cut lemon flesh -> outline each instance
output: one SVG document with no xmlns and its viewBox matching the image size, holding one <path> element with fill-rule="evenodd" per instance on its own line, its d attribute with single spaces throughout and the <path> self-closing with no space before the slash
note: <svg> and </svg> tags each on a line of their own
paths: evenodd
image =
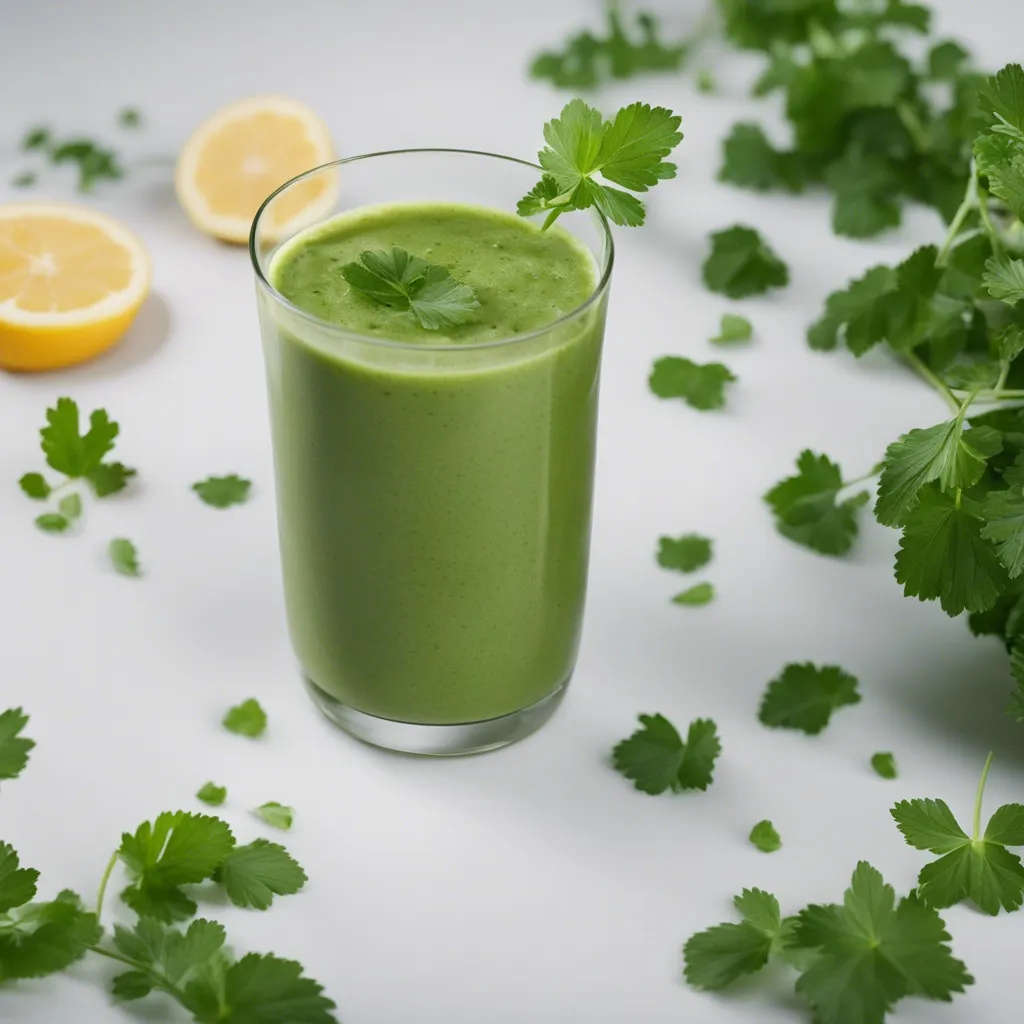
<svg viewBox="0 0 1024 1024">
<path fill-rule="evenodd" d="M 0 206 L 0 368 L 11 370 L 43 370 L 72 365 L 95 356 L 117 342 L 127 330 L 150 289 L 151 269 L 146 251 L 132 233 L 112 219 L 89 208 L 67 204 L 33 203 Z"/>
<path fill-rule="evenodd" d="M 203 123 L 188 140 L 178 160 L 175 178 L 176 192 L 183 209 L 199 229 L 226 242 L 246 243 L 252 222 L 262 202 L 277 188 L 295 176 L 334 159 L 334 150 L 325 124 L 311 109 L 296 101 L 275 95 L 242 100 L 224 107 Z M 319 175 L 297 185 L 273 204 L 268 229 L 281 234 L 294 225 L 303 224 L 331 212 L 336 194 L 336 175 Z"/>
</svg>

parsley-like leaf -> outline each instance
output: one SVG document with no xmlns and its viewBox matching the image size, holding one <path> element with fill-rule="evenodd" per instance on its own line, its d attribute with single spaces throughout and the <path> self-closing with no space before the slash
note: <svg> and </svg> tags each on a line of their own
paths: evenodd
<svg viewBox="0 0 1024 1024">
<path fill-rule="evenodd" d="M 669 356 L 656 360 L 649 378 L 649 385 L 652 392 L 660 398 L 681 398 L 694 408 L 703 411 L 721 408 L 725 403 L 725 386 L 737 379 L 725 365 L 715 362 L 701 365 L 685 357 Z"/>
<path fill-rule="evenodd" d="M 823 554 L 838 556 L 849 551 L 858 533 L 857 510 L 870 501 L 868 491 L 858 492 L 839 503 L 838 494 L 845 488 L 840 467 L 825 455 L 806 450 L 797 459 L 798 474 L 783 480 L 765 494 L 765 500 L 773 511 L 779 532 L 797 543 Z"/>
<path fill-rule="evenodd" d="M 0 929 L 0 981 L 22 978 L 36 978 L 60 972 L 85 955 L 87 946 L 99 940 L 100 930 L 95 914 L 86 911 L 76 893 L 64 890 L 52 901 L 23 904 L 13 909 Z"/>
<path fill-rule="evenodd" d="M 42 500 L 48 498 L 52 489 L 46 480 L 40 473 L 25 473 L 19 480 L 19 485 L 23 492 L 29 497 L 36 500 Z"/>
<path fill-rule="evenodd" d="M 1024 297 L 1024 260 L 1001 255 L 992 257 L 987 261 L 983 280 L 986 288 L 993 297 L 1014 305 Z"/>
<path fill-rule="evenodd" d="M 20 735 L 29 720 L 20 708 L 12 708 L 0 713 L 0 780 L 17 778 L 28 762 L 30 752 L 35 745 L 35 741 Z"/>
<path fill-rule="evenodd" d="M 217 785 L 211 781 L 204 784 L 196 794 L 197 799 L 211 806 L 219 806 L 223 804 L 227 797 L 227 791 L 226 787 Z"/>
<path fill-rule="evenodd" d="M 718 179 L 738 186 L 764 192 L 780 188 L 793 193 L 802 191 L 805 185 L 805 177 L 803 170 L 794 154 L 776 150 L 765 135 L 760 126 L 752 123 L 738 123 L 733 125 L 729 136 L 724 140 L 722 165 L 718 173 Z"/>
<path fill-rule="evenodd" d="M 236 473 L 221 477 L 210 477 L 192 485 L 192 489 L 205 504 L 221 509 L 246 502 L 249 496 L 251 488 L 251 481 L 240 477 Z"/>
<path fill-rule="evenodd" d="M 721 749 L 714 721 L 696 718 L 690 725 L 685 743 L 673 725 L 661 714 L 638 716 L 642 727 L 613 749 L 613 763 L 616 770 L 633 781 L 637 789 L 655 796 L 669 789 L 677 792 L 692 789 L 706 790 L 713 780 L 713 768 Z"/>
<path fill-rule="evenodd" d="M 1024 69 L 1018 64 L 1008 64 L 994 76 L 988 79 L 982 87 L 979 96 L 983 110 L 997 120 L 996 131 L 1014 129 L 1019 133 L 1024 132 Z"/>
<path fill-rule="evenodd" d="M 22 150 L 26 151 L 39 150 L 44 150 L 50 145 L 52 138 L 52 132 L 47 126 L 36 126 L 28 130 L 22 141 L 21 146 Z"/>
<path fill-rule="evenodd" d="M 74 520 L 80 517 L 82 512 L 82 504 L 80 496 L 76 493 L 72 493 L 61 498 L 58 504 L 59 513 L 69 520 Z"/>
<path fill-rule="evenodd" d="M 559 116 L 544 125 L 544 136 L 547 146 L 538 153 L 538 162 L 555 185 L 543 181 L 522 200 L 517 211 L 522 215 L 550 211 L 544 226 L 549 226 L 563 212 L 595 206 L 615 224 L 636 227 L 645 221 L 644 205 L 631 194 L 602 184 L 595 179 L 597 174 L 633 192 L 645 192 L 660 181 L 676 176 L 676 166 L 664 159 L 683 138 L 678 128 L 682 120 L 666 108 L 637 103 L 620 109 L 611 121 L 603 121 L 601 113 L 578 98 L 564 106 Z"/>
<path fill-rule="evenodd" d="M 898 776 L 896 764 L 894 756 L 891 752 L 877 752 L 871 758 L 871 765 L 875 772 L 882 778 L 889 780 L 895 780 Z"/>
<path fill-rule="evenodd" d="M 167 982 L 176 987 L 202 976 L 203 970 L 222 949 L 226 938 L 223 926 L 217 922 L 201 918 L 193 920 L 186 931 L 167 926 L 153 917 L 141 917 L 132 930 L 120 925 L 114 925 L 114 944 L 120 954 L 137 964 L 137 970 L 117 977 L 114 982 L 114 994 L 123 999 L 136 999 L 145 996 L 155 987 Z"/>
<path fill-rule="evenodd" d="M 1005 804 L 992 815 L 983 833 L 980 829 L 982 801 L 992 757 L 990 753 L 977 792 L 974 813 L 974 832 L 971 837 L 960 827 L 947 804 L 938 799 L 918 799 L 896 803 L 891 812 L 897 826 L 910 846 L 942 855 L 922 870 L 919 877 L 919 892 L 926 903 L 937 908 L 945 908 L 968 898 L 985 913 L 996 915 L 1001 909 L 1016 911 L 1024 902 L 1024 866 L 1018 856 L 1009 852 L 1006 846 L 1024 846 L 1024 804 Z"/>
<path fill-rule="evenodd" d="M 298 892 L 308 879 L 305 872 L 283 847 L 261 838 L 245 846 L 237 846 L 226 856 L 213 878 L 223 886 L 232 902 L 238 906 L 265 910 L 269 908 L 275 895 L 289 895 Z"/>
<path fill-rule="evenodd" d="M 13 908 L 22 906 L 32 900 L 36 894 L 39 872 L 34 869 L 21 868 L 17 852 L 8 844 L 0 841 L 0 914 L 4 914 Z"/>
<path fill-rule="evenodd" d="M 65 516 L 58 513 L 45 513 L 35 518 L 35 525 L 44 532 L 55 533 L 62 533 L 67 531 L 71 527 L 71 522 Z"/>
<path fill-rule="evenodd" d="M 410 311 L 424 329 L 431 330 L 457 326 L 470 322 L 479 303 L 473 290 L 468 286 L 455 280 L 445 267 L 435 265 L 397 246 L 387 250 L 364 251 L 357 262 L 346 264 L 341 270 L 342 275 L 352 288 L 376 303 L 400 310 Z"/>
<path fill-rule="evenodd" d="M 267 715 L 257 700 L 253 698 L 248 698 L 240 704 L 229 709 L 225 714 L 222 720 L 223 727 L 231 732 L 251 738 L 257 738 L 263 734 L 267 726 Z"/>
<path fill-rule="evenodd" d="M 740 224 L 711 234 L 712 249 L 703 266 L 704 283 L 712 291 L 722 293 L 734 299 L 765 293 L 768 289 L 786 286 L 789 281 L 789 269 L 754 229 Z"/>
<path fill-rule="evenodd" d="M 897 288 L 897 274 L 892 268 L 880 266 L 871 269 L 862 277 L 853 281 L 844 289 L 837 290 L 828 296 L 824 314 L 808 331 L 808 342 L 811 348 L 821 351 L 834 349 L 841 335 L 852 353 L 861 355 L 885 337 L 887 326 L 885 307 L 879 300 Z"/>
<path fill-rule="evenodd" d="M 726 313 L 722 316 L 719 334 L 709 340 L 711 344 L 720 345 L 727 345 L 746 342 L 751 339 L 753 331 L 752 325 L 748 319 L 738 315 Z"/>
<path fill-rule="evenodd" d="M 763 853 L 770 853 L 778 851 L 782 845 L 781 837 L 770 820 L 766 819 L 754 824 L 749 836 L 750 843 Z"/>
<path fill-rule="evenodd" d="M 269 801 L 254 809 L 253 813 L 271 827 L 281 830 L 290 830 L 294 821 L 295 811 L 293 807 L 274 801 Z"/>
<path fill-rule="evenodd" d="M 54 469 L 74 479 L 85 476 L 98 467 L 107 453 L 112 449 L 119 429 L 118 424 L 110 420 L 105 409 L 95 410 L 90 416 L 90 428 L 84 435 L 80 433 L 78 405 L 71 398 L 59 398 L 55 406 L 46 411 L 47 426 L 41 429 L 42 447 L 48 464 Z"/>
<path fill-rule="evenodd" d="M 938 80 L 952 80 L 958 76 L 964 63 L 969 60 L 969 53 L 958 42 L 951 40 L 946 40 L 932 46 L 928 54 L 928 69 L 929 77 Z"/>
<path fill-rule="evenodd" d="M 1012 579 L 1017 578 L 1024 570 L 1024 491 L 1019 487 L 1011 487 L 1005 490 L 991 491 L 985 501 L 983 508 L 985 523 L 981 530 L 982 538 L 996 545 L 996 554 Z"/>
<path fill-rule="evenodd" d="M 141 570 L 135 545 L 129 540 L 125 538 L 115 538 L 110 541 L 108 547 L 108 554 L 112 565 L 119 574 L 134 577 L 141 576 Z"/>
<path fill-rule="evenodd" d="M 696 584 L 677 594 L 671 599 L 674 604 L 685 606 L 703 606 L 714 600 L 715 594 L 714 584 L 705 581 Z"/>
<path fill-rule="evenodd" d="M 125 488 L 129 480 L 136 475 L 136 470 L 127 467 L 121 462 L 101 463 L 87 474 L 89 480 L 98 498 L 102 498 L 118 492 Z"/>
<path fill-rule="evenodd" d="M 676 538 L 665 536 L 659 538 L 659 547 L 657 555 L 657 561 L 660 567 L 687 573 L 693 572 L 708 564 L 712 560 L 713 543 L 711 539 L 697 534 L 689 534 Z"/>
<path fill-rule="evenodd" d="M 829 723 L 832 713 L 841 707 L 859 703 L 861 698 L 857 690 L 857 679 L 837 666 L 818 667 L 811 663 L 793 664 L 786 665 L 780 676 L 768 685 L 759 710 L 759 720 L 767 726 L 797 729 L 811 736 L 820 733 Z"/>
</svg>

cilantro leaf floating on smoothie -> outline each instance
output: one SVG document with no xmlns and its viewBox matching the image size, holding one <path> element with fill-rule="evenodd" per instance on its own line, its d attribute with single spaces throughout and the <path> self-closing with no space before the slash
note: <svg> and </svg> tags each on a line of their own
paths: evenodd
<svg viewBox="0 0 1024 1024">
<path fill-rule="evenodd" d="M 613 764 L 618 771 L 633 781 L 636 788 L 651 795 L 657 795 L 670 788 L 676 792 L 692 789 L 706 790 L 713 780 L 713 769 L 721 748 L 714 721 L 696 718 L 690 725 L 685 743 L 672 723 L 660 714 L 642 715 L 638 716 L 642 727 L 613 749 Z"/>
<path fill-rule="evenodd" d="M 621 226 L 638 226 L 644 224 L 645 210 L 643 203 L 629 192 L 646 192 L 660 181 L 676 177 L 676 165 L 663 160 L 684 137 L 678 129 L 682 119 L 667 108 L 638 103 L 620 109 L 612 121 L 604 121 L 600 112 L 578 98 L 569 102 L 558 117 L 544 124 L 544 137 L 547 145 L 537 156 L 545 173 L 540 182 L 518 204 L 517 211 L 522 217 L 549 211 L 543 227 L 547 228 L 564 212 L 596 206 L 608 219 Z M 629 190 L 623 191 L 598 182 L 596 174 Z"/>
<path fill-rule="evenodd" d="M 473 312 L 479 305 L 476 295 L 470 287 L 454 279 L 445 267 L 435 265 L 399 247 L 393 247 L 389 250 L 364 251 L 357 262 L 346 264 L 340 272 L 351 287 L 373 301 L 392 308 L 411 312 L 426 330 L 463 325 L 473 319 Z"/>
</svg>

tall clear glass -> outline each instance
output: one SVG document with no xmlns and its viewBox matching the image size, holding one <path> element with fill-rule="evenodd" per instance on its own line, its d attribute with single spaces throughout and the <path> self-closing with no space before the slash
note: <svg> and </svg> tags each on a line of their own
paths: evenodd
<svg viewBox="0 0 1024 1024">
<path fill-rule="evenodd" d="M 583 303 L 543 328 L 480 344 L 419 344 L 360 334 L 304 312 L 272 286 L 275 254 L 310 223 L 294 224 L 294 211 L 316 196 L 314 222 L 358 208 L 400 202 L 454 202 L 509 212 L 538 179 L 539 167 L 506 157 L 456 150 L 413 150 L 366 155 L 320 167 L 287 183 L 265 202 L 250 235 L 272 422 L 281 557 L 290 637 L 310 694 L 326 717 L 360 739 L 391 749 L 424 754 L 461 754 L 502 746 L 536 730 L 558 707 L 574 669 L 582 624 L 588 568 L 600 359 L 613 252 L 608 224 L 595 210 L 566 214 L 559 221 L 593 256 L 595 288 Z"/>
</svg>

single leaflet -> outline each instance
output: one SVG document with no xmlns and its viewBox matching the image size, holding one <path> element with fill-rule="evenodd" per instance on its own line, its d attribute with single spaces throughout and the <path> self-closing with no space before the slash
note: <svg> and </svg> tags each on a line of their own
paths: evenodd
<svg viewBox="0 0 1024 1024">
<path fill-rule="evenodd" d="M 615 747 L 612 754 L 614 768 L 633 781 L 636 789 L 651 795 L 657 795 L 670 789 L 676 792 L 694 789 L 704 791 L 712 784 L 714 765 L 721 751 L 721 745 L 714 722 L 707 719 L 697 719 L 691 722 L 685 742 L 670 721 L 660 714 L 638 716 L 642 727 Z"/>
</svg>

